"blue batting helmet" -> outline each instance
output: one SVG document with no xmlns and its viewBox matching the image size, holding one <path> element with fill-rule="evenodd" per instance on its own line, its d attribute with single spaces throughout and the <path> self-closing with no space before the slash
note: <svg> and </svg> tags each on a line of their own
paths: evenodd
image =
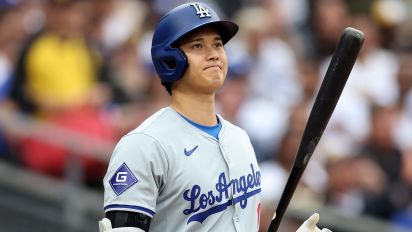
<svg viewBox="0 0 412 232">
<path fill-rule="evenodd" d="M 238 32 L 238 25 L 232 22 L 221 20 L 214 10 L 204 3 L 187 3 L 174 8 L 161 18 L 154 32 L 152 43 L 151 53 L 154 66 L 160 78 L 162 83 L 170 83 L 179 80 L 183 75 L 188 65 L 186 56 L 181 49 L 175 47 L 177 41 L 189 33 L 201 27 L 209 25 L 214 27 L 220 35 L 224 44 L 232 38 Z"/>
</svg>

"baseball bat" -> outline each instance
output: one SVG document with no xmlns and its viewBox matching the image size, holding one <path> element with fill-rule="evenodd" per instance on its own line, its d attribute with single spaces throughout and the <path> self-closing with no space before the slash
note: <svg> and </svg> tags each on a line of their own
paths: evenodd
<svg viewBox="0 0 412 232">
<path fill-rule="evenodd" d="M 312 108 L 302 136 L 298 150 L 288 179 L 276 209 L 276 213 L 269 227 L 268 232 L 276 232 L 298 184 L 305 169 L 324 131 L 333 112 L 356 60 L 364 40 L 364 33 L 354 28 L 346 27 L 343 31 L 334 52 Z"/>
</svg>

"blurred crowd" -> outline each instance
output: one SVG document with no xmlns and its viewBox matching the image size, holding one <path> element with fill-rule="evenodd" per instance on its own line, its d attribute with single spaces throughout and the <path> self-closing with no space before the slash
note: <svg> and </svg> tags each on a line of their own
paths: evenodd
<svg viewBox="0 0 412 232">
<path fill-rule="evenodd" d="M 344 28 L 351 26 L 364 32 L 366 40 L 333 115 L 303 177 L 297 193 L 304 204 L 314 202 L 335 208 L 346 214 L 366 214 L 412 229 L 412 0 L 229 0 L 225 1 L 203 1 L 217 9 L 224 18 L 233 20 L 240 25 L 240 32 L 226 47 L 229 60 L 229 72 L 225 85 L 218 93 L 218 114 L 246 130 L 251 137 L 262 172 L 262 231 L 266 231 L 267 217 L 271 218 L 275 203 L 280 197 L 300 141 L 311 107 L 336 45 Z M 29 170 L 58 178 L 64 178 L 73 160 L 83 169 L 83 185 L 99 189 L 115 142 L 125 133 L 133 129 L 149 115 L 168 104 L 170 99 L 157 77 L 151 62 L 150 51 L 153 29 L 160 17 L 171 8 L 186 1 L 178 0 L 0 0 L 0 158 Z"/>
</svg>

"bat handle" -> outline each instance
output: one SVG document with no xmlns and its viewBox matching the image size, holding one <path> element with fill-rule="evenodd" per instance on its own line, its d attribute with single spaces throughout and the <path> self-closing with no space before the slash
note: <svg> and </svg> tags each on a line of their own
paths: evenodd
<svg viewBox="0 0 412 232">
<path fill-rule="evenodd" d="M 281 197 L 278 205 L 276 209 L 276 215 L 272 220 L 268 230 L 268 232 L 277 232 L 280 225 L 282 219 L 290 202 L 294 192 L 299 182 L 301 176 L 302 176 L 304 168 L 300 167 L 293 166 L 292 170 Z M 299 176 L 299 178 L 289 178 L 292 176 Z"/>
<path fill-rule="evenodd" d="M 277 232 L 280 225 L 281 219 L 282 218 L 277 218 L 277 213 L 276 211 L 274 218 L 273 218 L 269 227 L 268 232 Z"/>
</svg>

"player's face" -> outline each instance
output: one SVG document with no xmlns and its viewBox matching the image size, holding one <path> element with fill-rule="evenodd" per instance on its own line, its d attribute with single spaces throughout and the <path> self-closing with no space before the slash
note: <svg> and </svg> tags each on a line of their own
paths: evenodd
<svg viewBox="0 0 412 232">
<path fill-rule="evenodd" d="M 212 27 L 205 27 L 193 33 L 183 40 L 180 47 L 186 55 L 188 60 L 188 67 L 182 79 L 176 83 L 181 88 L 189 90 L 192 92 L 205 93 L 213 93 L 222 86 L 226 76 L 228 68 L 227 65 L 227 58 L 220 35 Z"/>
</svg>

